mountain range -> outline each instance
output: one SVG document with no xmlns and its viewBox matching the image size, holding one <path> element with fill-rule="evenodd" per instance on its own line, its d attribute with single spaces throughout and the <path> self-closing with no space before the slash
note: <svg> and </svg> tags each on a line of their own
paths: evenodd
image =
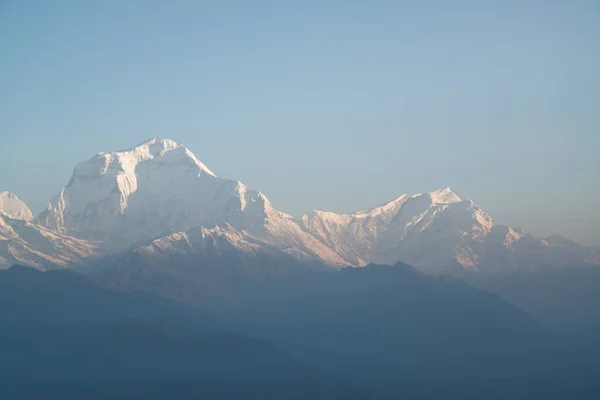
<svg viewBox="0 0 600 400">
<path fill-rule="evenodd" d="M 201 251 L 208 246 L 217 251 L 235 251 L 246 254 L 259 252 L 277 253 L 312 262 L 317 261 L 332 267 L 363 266 L 372 263 L 392 264 L 401 260 L 433 275 L 465 271 L 487 271 L 546 268 L 550 265 L 600 265 L 600 252 L 595 248 L 585 247 L 561 237 L 539 238 L 520 229 L 496 224 L 491 217 L 471 200 L 462 200 L 448 187 L 428 193 L 401 196 L 383 205 L 349 214 L 318 211 L 296 218 L 276 209 L 264 194 L 237 181 L 218 177 L 185 146 L 164 138 L 154 138 L 128 150 L 99 154 L 77 165 L 69 182 L 49 203 L 46 209 L 35 219 L 29 209 L 16 195 L 6 192 L 0 194 L 0 266 L 7 267 L 16 263 L 44 269 L 75 267 L 95 258 L 119 254 L 126 258 L 132 253 Z"/>
</svg>

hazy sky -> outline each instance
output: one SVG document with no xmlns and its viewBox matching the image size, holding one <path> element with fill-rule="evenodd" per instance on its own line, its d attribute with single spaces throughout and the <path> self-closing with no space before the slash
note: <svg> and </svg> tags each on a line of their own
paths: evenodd
<svg viewBox="0 0 600 400">
<path fill-rule="evenodd" d="M 344 212 L 377 205 L 402 194 L 429 191 L 448 185 L 461 197 L 473 199 L 499 223 L 511 224 L 542 234 L 558 231 L 585 243 L 600 243 L 600 3 L 596 1 L 421 1 L 310 0 L 294 1 L 126 1 L 40 1 L 0 0 L 0 190 L 14 191 L 37 211 L 68 182 L 74 164 L 99 152 L 127 148 L 154 136 L 164 136 L 187 145 L 217 175 L 240 180 L 268 195 L 277 207 L 296 216 L 315 208 Z"/>
</svg>

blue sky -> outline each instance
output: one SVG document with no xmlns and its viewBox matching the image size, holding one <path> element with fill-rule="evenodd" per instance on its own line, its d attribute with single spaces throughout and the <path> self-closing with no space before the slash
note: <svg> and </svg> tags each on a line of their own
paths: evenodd
<svg viewBox="0 0 600 400">
<path fill-rule="evenodd" d="M 185 144 L 218 175 L 239 180 L 266 193 L 279 209 L 297 215 L 315 208 L 344 212 L 376 205 L 403 194 L 429 191 L 448 185 L 463 198 L 471 198 L 501 223 L 519 226 L 539 234 L 562 233 L 586 243 L 600 244 L 600 3 L 593 1 L 309 1 L 63 1 L 0 1 L 0 190 L 14 191 L 37 211 L 68 182 L 74 165 L 98 152 L 128 148 L 153 136 L 164 136 Z"/>
</svg>

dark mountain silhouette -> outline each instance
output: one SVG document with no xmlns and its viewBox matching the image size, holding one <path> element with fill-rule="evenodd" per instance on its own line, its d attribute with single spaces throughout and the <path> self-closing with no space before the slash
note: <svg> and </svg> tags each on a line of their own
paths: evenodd
<svg viewBox="0 0 600 400">
<path fill-rule="evenodd" d="M 541 268 L 519 271 L 511 271 L 491 273 L 465 274 L 460 275 L 461 279 L 483 290 L 496 293 L 506 300 L 516 305 L 534 317 L 541 323 L 547 327 L 558 332 L 573 334 L 583 333 L 600 325 L 600 268 L 589 265 L 576 265 L 559 268 Z"/>
<path fill-rule="evenodd" d="M 215 253 L 208 259 L 201 255 L 144 259 L 129 258 L 102 271 L 102 279 L 119 281 L 122 289 L 141 290 L 198 306 L 224 323 L 227 329 L 245 332 L 276 344 L 286 352 L 324 370 L 374 396 L 385 398 L 419 398 L 423 396 L 435 398 L 482 398 L 496 392 L 502 399 L 559 398 L 576 393 L 579 399 L 595 393 L 593 359 L 584 357 L 583 350 L 570 354 L 569 347 L 524 312 L 495 295 L 477 289 L 451 277 L 432 278 L 403 263 L 392 266 L 372 265 L 362 268 L 346 268 L 334 273 L 323 273 L 307 268 L 280 267 L 287 260 L 262 253 L 260 259 L 239 261 L 229 253 Z M 300 273 L 269 273 L 272 271 L 304 271 Z M 571 379 L 571 371 L 576 371 L 579 381 Z M 262 274 L 247 274 L 260 269 L 263 264 Z"/>
<path fill-rule="evenodd" d="M 19 266 L 0 272 L 0 313 L 3 323 L 0 332 L 0 397 L 13 399 L 26 398 L 86 399 L 127 398 L 151 399 L 226 398 L 255 399 L 274 398 L 360 398 L 355 390 L 320 371 L 286 354 L 269 343 L 241 334 L 216 328 L 213 321 L 182 305 L 148 296 L 117 293 L 100 288 L 84 277 L 65 271 L 40 272 Z"/>
<path fill-rule="evenodd" d="M 37 399 L 43 391 L 83 397 L 88 392 L 98 393 L 100 398 L 114 396 L 149 398 L 299 398 L 351 398 L 359 392 L 370 398 L 519 399 L 596 399 L 600 389 L 600 357 L 588 347 L 591 341 L 576 343 L 554 335 L 527 314 L 496 295 L 475 288 L 453 277 L 430 277 L 403 263 L 343 269 L 337 272 L 285 263 L 288 258 L 260 253 L 252 260 L 238 260 L 234 254 L 215 252 L 208 259 L 198 255 L 147 259 L 134 257 L 97 269 L 93 276 L 83 276 L 64 271 L 37 272 L 20 266 L 0 273 L 0 314 L 5 322 L 0 341 L 6 362 L 1 366 L 5 393 L 25 393 Z"/>
<path fill-rule="evenodd" d="M 423 274 L 408 265 L 399 263 L 393 266 L 372 265 L 362 268 L 348 268 L 333 276 L 308 276 L 295 280 L 264 281 L 255 285 L 240 285 L 241 304 L 230 316 L 233 326 L 276 343 L 288 352 L 355 384 L 377 397 L 388 398 L 481 398 L 495 392 L 506 394 L 502 398 L 531 398 L 531 389 L 544 386 L 529 386 L 529 379 L 555 377 L 565 371 L 553 369 L 548 363 L 556 353 L 547 353 L 556 344 L 533 319 L 497 296 L 478 290 L 450 277 L 434 278 Z M 571 359 L 563 358 L 567 364 Z"/>
</svg>

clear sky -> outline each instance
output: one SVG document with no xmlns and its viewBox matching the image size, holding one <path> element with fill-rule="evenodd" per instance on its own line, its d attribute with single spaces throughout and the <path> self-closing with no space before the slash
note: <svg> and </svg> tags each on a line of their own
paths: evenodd
<svg viewBox="0 0 600 400">
<path fill-rule="evenodd" d="M 600 244 L 600 2 L 592 0 L 473 1 L 329 0 L 276 1 L 28 0 L 0 0 L 0 190 L 14 191 L 38 212 L 69 180 L 74 164 L 98 152 L 125 149 L 156 135 L 186 144 L 216 175 L 236 179 L 264 192 L 279 209 L 297 216 L 314 208 L 343 212 L 377 205 L 403 194 L 429 191 L 448 185 L 461 197 L 473 199 L 498 222 L 518 226 L 540 234 L 561 233 L 585 243 Z"/>
</svg>

